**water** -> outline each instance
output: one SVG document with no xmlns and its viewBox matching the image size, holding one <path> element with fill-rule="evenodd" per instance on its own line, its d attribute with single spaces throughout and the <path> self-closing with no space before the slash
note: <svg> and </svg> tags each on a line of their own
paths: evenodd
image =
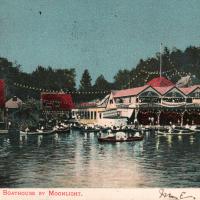
<svg viewBox="0 0 200 200">
<path fill-rule="evenodd" d="M 121 187 L 125 188 L 136 187 L 199 187 L 200 183 L 200 161 L 199 157 L 200 151 L 200 135 L 188 136 L 157 136 L 147 133 L 143 141 L 139 142 L 109 144 L 99 143 L 97 139 L 97 135 L 92 133 L 88 134 L 84 134 L 77 131 L 71 131 L 71 133 L 60 135 L 45 136 L 43 137 L 33 136 L 26 141 L 18 143 L 12 141 L 5 137 L 0 136 L 0 187 L 12 187 L 16 188 L 33 187 L 103 187 Z"/>
</svg>

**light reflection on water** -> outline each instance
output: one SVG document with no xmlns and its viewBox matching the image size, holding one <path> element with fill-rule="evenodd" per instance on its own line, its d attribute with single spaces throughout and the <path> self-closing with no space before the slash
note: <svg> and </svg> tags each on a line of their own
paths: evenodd
<svg viewBox="0 0 200 200">
<path fill-rule="evenodd" d="M 3 187 L 199 187 L 200 181 L 200 162 L 198 158 L 200 151 L 200 136 L 197 134 L 193 136 L 156 136 L 152 134 L 147 134 L 143 141 L 126 143 L 106 144 L 98 142 L 96 133 L 86 134 L 74 131 L 68 134 L 47 136 L 39 137 L 33 136 L 23 143 L 15 144 L 7 138 L 0 136 L 0 186 Z"/>
</svg>

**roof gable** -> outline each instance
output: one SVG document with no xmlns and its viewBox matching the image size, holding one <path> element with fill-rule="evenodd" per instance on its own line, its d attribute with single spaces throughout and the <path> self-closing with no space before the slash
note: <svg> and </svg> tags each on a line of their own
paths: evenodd
<svg viewBox="0 0 200 200">
<path fill-rule="evenodd" d="M 116 106 L 114 98 L 114 93 L 117 91 L 111 91 L 111 94 L 109 95 L 108 100 L 106 106 L 107 109 L 111 109 L 116 108 Z"/>
<path fill-rule="evenodd" d="M 154 89 L 162 95 L 166 94 L 168 91 L 175 87 L 176 86 L 170 86 L 166 87 L 153 87 Z"/>
<path fill-rule="evenodd" d="M 148 87 L 142 91 L 141 91 L 139 95 L 141 95 L 145 93 L 146 92 L 152 92 L 156 94 L 156 95 L 160 95 L 160 93 L 154 88 L 150 86 Z"/>
<path fill-rule="evenodd" d="M 151 86 L 147 85 L 144 85 L 144 86 L 133 88 L 128 89 L 120 90 L 114 92 L 113 95 L 114 98 L 121 97 L 129 96 L 133 96 L 137 95 L 143 91 L 147 88 Z"/>
<path fill-rule="evenodd" d="M 169 94 L 169 93 L 174 91 L 172 90 L 176 90 L 173 92 L 177 92 L 183 95 L 184 97 L 185 95 L 180 89 L 175 86 L 173 87 L 166 92 L 165 95 Z"/>
<path fill-rule="evenodd" d="M 178 88 L 186 95 L 188 95 L 195 91 L 196 89 L 200 88 L 200 85 L 194 85 L 190 87 Z"/>
<path fill-rule="evenodd" d="M 109 94 L 105 96 L 102 100 L 97 103 L 97 107 L 106 107 L 109 99 L 110 98 L 110 94 Z"/>
</svg>

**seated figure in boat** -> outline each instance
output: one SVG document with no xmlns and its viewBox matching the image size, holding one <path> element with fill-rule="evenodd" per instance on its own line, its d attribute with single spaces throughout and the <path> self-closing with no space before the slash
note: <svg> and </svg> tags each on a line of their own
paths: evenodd
<svg viewBox="0 0 200 200">
<path fill-rule="evenodd" d="M 126 134 L 123 132 L 117 132 L 116 135 L 116 140 L 126 140 L 127 138 Z"/>
<path fill-rule="evenodd" d="M 171 126 L 170 128 L 169 126 L 168 133 L 172 133 L 172 131 L 173 127 Z"/>
<path fill-rule="evenodd" d="M 108 131 L 108 136 L 106 137 L 114 137 L 114 135 L 110 129 Z"/>
<path fill-rule="evenodd" d="M 42 128 L 35 130 L 38 132 L 43 132 L 44 130 L 44 126 L 40 127 Z"/>
<path fill-rule="evenodd" d="M 187 125 L 186 123 L 185 128 L 190 128 L 188 124 Z"/>
<path fill-rule="evenodd" d="M 27 127 L 25 130 L 26 133 L 30 131 L 31 130 Z"/>
<path fill-rule="evenodd" d="M 138 132 L 136 132 L 134 136 L 136 137 L 140 137 L 140 133 Z"/>
<path fill-rule="evenodd" d="M 101 137 L 102 135 L 102 131 L 100 129 L 98 136 Z"/>
</svg>

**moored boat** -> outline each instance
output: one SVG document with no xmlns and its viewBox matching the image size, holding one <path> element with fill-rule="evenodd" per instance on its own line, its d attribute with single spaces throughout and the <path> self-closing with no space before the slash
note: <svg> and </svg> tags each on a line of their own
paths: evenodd
<svg viewBox="0 0 200 200">
<path fill-rule="evenodd" d="M 196 132 L 200 133 L 200 126 L 198 126 L 195 128 L 195 132 Z"/>
<path fill-rule="evenodd" d="M 90 133 L 95 132 L 99 132 L 100 130 L 100 128 L 98 127 L 93 126 L 93 127 L 88 126 L 84 126 L 82 127 L 81 127 L 80 131 L 86 133 L 88 133 L 92 132 Z"/>
<path fill-rule="evenodd" d="M 8 132 L 8 130 L 6 129 L 1 129 L 0 132 L 0 134 L 7 134 Z"/>
<path fill-rule="evenodd" d="M 195 131 L 189 128 L 185 127 L 171 127 L 167 128 L 162 128 L 158 129 L 157 134 L 158 135 L 190 135 L 195 133 Z"/>
<path fill-rule="evenodd" d="M 54 125 L 53 130 L 57 133 L 69 133 L 70 131 L 70 126 L 63 123 L 60 124 L 55 126 Z"/>
<path fill-rule="evenodd" d="M 110 133 L 108 135 L 103 137 L 103 136 L 98 137 L 98 141 L 101 142 L 109 142 L 113 143 L 118 142 L 126 142 L 139 141 L 143 140 L 144 136 L 139 134 L 140 133 L 136 133 L 135 135 L 128 136 L 123 132 L 119 131 L 121 132 L 117 132 L 116 134 Z"/>
<path fill-rule="evenodd" d="M 69 133 L 70 132 L 70 128 L 68 127 L 54 127 L 53 131 L 54 129 L 54 132 L 59 133 Z"/>
<path fill-rule="evenodd" d="M 28 129 L 29 128 L 26 129 L 23 131 L 20 130 L 20 134 L 35 135 L 46 135 L 55 133 L 55 131 L 51 129 L 51 130 L 37 129 L 33 131 Z"/>
</svg>

